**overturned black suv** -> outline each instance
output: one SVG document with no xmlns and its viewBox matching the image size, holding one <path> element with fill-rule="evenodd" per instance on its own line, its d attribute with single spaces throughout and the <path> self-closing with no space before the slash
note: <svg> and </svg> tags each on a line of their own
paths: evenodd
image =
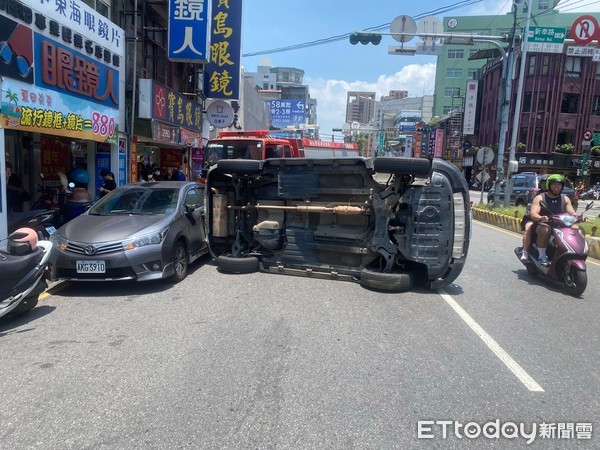
<svg viewBox="0 0 600 450">
<path fill-rule="evenodd" d="M 207 179 L 207 222 L 209 247 L 221 273 L 247 273 L 256 271 L 353 281 L 371 289 L 392 292 L 406 291 L 412 288 L 414 283 L 433 289 L 444 287 L 455 280 L 461 272 L 467 255 L 471 231 L 471 218 L 467 184 L 461 172 L 454 166 L 441 159 L 391 158 L 354 158 L 239 160 L 222 160 L 209 171 Z"/>
</svg>

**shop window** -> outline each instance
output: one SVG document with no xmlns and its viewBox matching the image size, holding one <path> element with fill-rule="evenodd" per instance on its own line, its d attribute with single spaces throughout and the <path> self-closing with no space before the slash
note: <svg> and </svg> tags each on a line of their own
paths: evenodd
<svg viewBox="0 0 600 450">
<path fill-rule="evenodd" d="M 535 68 L 537 59 L 536 55 L 533 55 L 528 58 L 528 76 L 533 76 L 535 73 Z"/>
<path fill-rule="evenodd" d="M 600 116 L 600 96 L 594 96 L 592 106 L 592 115 Z"/>
<path fill-rule="evenodd" d="M 561 113 L 571 113 L 573 114 L 578 112 L 579 96 L 578 94 L 566 93 L 563 96 L 561 104 Z"/>
<path fill-rule="evenodd" d="M 444 96 L 447 97 L 460 97 L 460 92 L 461 92 L 460 88 L 454 87 L 446 87 L 444 90 Z"/>
<path fill-rule="evenodd" d="M 535 152 L 536 151 L 541 151 L 542 143 L 542 128 L 540 127 L 536 127 L 534 133 L 534 141 L 533 143 Z"/>
<path fill-rule="evenodd" d="M 464 56 L 464 50 L 460 49 L 449 49 L 447 55 L 448 59 L 462 59 Z"/>
<path fill-rule="evenodd" d="M 550 56 L 548 55 L 544 55 L 542 58 L 542 75 L 545 76 L 549 75 L 550 69 Z"/>
<path fill-rule="evenodd" d="M 545 92 L 540 92 L 538 96 L 538 101 L 537 110 L 538 112 L 542 112 L 546 111 L 546 107 L 547 93 Z"/>
<path fill-rule="evenodd" d="M 460 68 L 450 68 L 446 69 L 446 78 L 462 78 L 462 69 Z"/>
<path fill-rule="evenodd" d="M 525 112 L 530 112 L 531 110 L 532 97 L 532 93 L 530 92 L 526 92 L 523 96 L 523 102 L 522 111 Z"/>
<path fill-rule="evenodd" d="M 581 75 L 581 57 L 570 57 L 570 56 L 566 58 L 565 64 L 565 68 L 567 76 L 575 78 L 579 78 Z"/>
</svg>

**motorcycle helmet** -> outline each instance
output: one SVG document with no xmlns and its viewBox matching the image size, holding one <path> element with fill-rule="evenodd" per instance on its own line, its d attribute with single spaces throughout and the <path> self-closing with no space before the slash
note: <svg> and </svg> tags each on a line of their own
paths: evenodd
<svg viewBox="0 0 600 450">
<path fill-rule="evenodd" d="M 75 183 L 76 187 L 86 187 L 90 180 L 89 174 L 88 174 L 87 170 L 80 168 L 74 168 L 69 174 L 69 178 Z"/>
<path fill-rule="evenodd" d="M 8 252 L 13 255 L 22 255 L 30 253 L 37 248 L 38 236 L 35 230 L 23 227 L 18 229 L 9 235 L 7 247 Z"/>
<path fill-rule="evenodd" d="M 549 192 L 551 184 L 556 182 L 561 183 L 562 187 L 561 188 L 561 192 L 565 184 L 565 180 L 563 176 L 559 174 L 551 174 L 547 179 L 546 184 L 546 188 Z"/>
</svg>

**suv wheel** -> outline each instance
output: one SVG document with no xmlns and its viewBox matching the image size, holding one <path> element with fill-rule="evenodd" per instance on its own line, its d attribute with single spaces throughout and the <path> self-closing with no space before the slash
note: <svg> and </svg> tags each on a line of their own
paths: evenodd
<svg viewBox="0 0 600 450">
<path fill-rule="evenodd" d="M 367 269 L 363 269 L 361 273 L 360 285 L 366 288 L 386 292 L 403 292 L 411 289 L 413 285 L 412 273 L 384 273 L 371 271 Z"/>
<path fill-rule="evenodd" d="M 426 177 L 430 175 L 431 171 L 431 162 L 425 158 L 408 158 L 386 157 L 379 157 L 374 160 L 373 167 L 376 172 L 413 175 L 419 177 Z"/>
<path fill-rule="evenodd" d="M 217 164 L 217 170 L 222 173 L 243 174 L 256 174 L 260 173 L 262 166 L 262 161 L 254 160 L 230 159 L 220 160 Z"/>
<path fill-rule="evenodd" d="M 217 267 L 220 272 L 231 274 L 239 274 L 254 273 L 259 270 L 259 265 L 257 257 L 240 257 L 218 256 L 217 259 Z"/>
</svg>

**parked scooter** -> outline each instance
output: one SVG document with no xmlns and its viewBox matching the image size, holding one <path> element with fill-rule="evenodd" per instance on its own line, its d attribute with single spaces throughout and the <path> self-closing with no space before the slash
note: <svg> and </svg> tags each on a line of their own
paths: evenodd
<svg viewBox="0 0 600 450">
<path fill-rule="evenodd" d="M 2 282 L 0 286 L 0 316 L 20 314 L 31 310 L 37 305 L 39 296 L 47 287 L 45 273 L 49 260 L 53 244 L 49 241 L 38 241 L 36 231 L 26 228 L 22 228 L 9 235 L 6 248 L 0 250 L 0 273 L 2 273 Z"/>
<path fill-rule="evenodd" d="M 31 207 L 31 211 L 19 213 L 10 213 L 8 220 L 8 229 L 9 233 L 23 227 L 33 228 L 37 232 L 39 240 L 46 239 L 65 223 L 85 212 L 93 203 L 92 199 L 86 187 L 90 177 L 84 169 L 75 169 L 70 174 L 68 179 L 65 174 L 59 173 L 62 188 L 46 187 L 38 184 L 38 190 L 41 195 Z M 43 181 L 44 176 L 39 174 Z"/>
<path fill-rule="evenodd" d="M 529 250 L 529 259 L 522 262 L 530 274 L 540 275 L 549 280 L 561 283 L 566 293 L 576 297 L 580 296 L 585 290 L 587 286 L 587 270 L 585 261 L 588 255 L 588 246 L 583 229 L 572 225 L 584 221 L 583 213 L 575 217 L 569 214 L 552 215 L 546 204 L 542 200 L 541 205 L 542 214 L 549 216 L 548 224 L 551 229 L 549 244 L 547 248 L 547 255 L 550 261 L 548 266 L 541 265 L 538 260 L 538 250 L 536 245 L 532 244 Z M 517 247 L 514 251 L 520 260 L 523 251 L 523 247 Z M 584 213 L 592 209 L 593 201 L 586 205 Z"/>
<path fill-rule="evenodd" d="M 24 227 L 30 228 L 34 230 L 38 236 L 38 240 L 48 240 L 53 233 L 64 223 L 61 210 L 59 209 L 37 209 L 19 213 L 10 213 L 8 216 L 8 232 L 12 233 L 17 230 Z"/>
</svg>

